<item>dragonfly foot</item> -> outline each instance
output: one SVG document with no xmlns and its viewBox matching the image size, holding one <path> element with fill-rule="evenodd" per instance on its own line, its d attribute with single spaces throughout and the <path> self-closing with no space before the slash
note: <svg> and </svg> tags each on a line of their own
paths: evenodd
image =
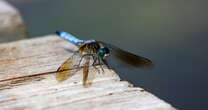
<svg viewBox="0 0 208 110">
<path fill-rule="evenodd" d="M 100 67 L 102 71 L 103 74 L 104 72 L 104 70 L 101 64 Z"/>
<path fill-rule="evenodd" d="M 97 71 L 100 75 L 100 71 L 94 64 L 93 68 L 94 67 L 96 71 L 97 69 Z"/>
</svg>

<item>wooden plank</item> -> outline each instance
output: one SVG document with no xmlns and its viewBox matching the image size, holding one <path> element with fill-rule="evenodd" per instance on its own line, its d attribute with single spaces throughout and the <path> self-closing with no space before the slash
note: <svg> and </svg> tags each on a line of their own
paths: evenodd
<svg viewBox="0 0 208 110">
<path fill-rule="evenodd" d="M 73 76 L 69 79 L 63 82 L 57 82 L 54 75 L 57 69 L 71 54 L 68 50 L 73 49 L 77 49 L 73 45 L 60 39 L 54 35 L 44 37 L 26 40 L 18 41 L 10 43 L 0 44 L 0 109 L 5 110 L 20 110 L 24 109 L 29 110 L 45 110 L 49 109 L 56 110 L 69 110 L 67 109 L 74 110 L 98 110 L 96 109 L 103 110 L 107 109 L 110 110 L 119 110 L 117 109 L 126 110 L 175 110 L 171 105 L 165 102 L 153 95 L 139 87 L 134 87 L 126 81 L 120 81 L 119 77 L 113 70 L 109 70 L 105 68 L 105 74 L 98 73 L 95 70 L 91 69 L 90 74 L 95 73 L 95 78 L 91 86 L 87 87 L 82 87 L 82 70 L 79 71 Z"/>
</svg>

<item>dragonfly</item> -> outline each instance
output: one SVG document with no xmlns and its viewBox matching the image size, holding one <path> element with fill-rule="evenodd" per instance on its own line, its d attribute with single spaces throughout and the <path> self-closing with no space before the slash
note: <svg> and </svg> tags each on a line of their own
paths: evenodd
<svg viewBox="0 0 208 110">
<path fill-rule="evenodd" d="M 56 75 L 56 79 L 59 81 L 63 81 L 67 79 L 73 75 L 77 71 L 73 71 L 74 66 L 77 68 L 81 67 L 80 64 L 84 61 L 82 68 L 83 68 L 83 87 L 92 83 L 89 79 L 88 77 L 89 73 L 89 69 L 90 65 L 94 67 L 96 70 L 100 70 L 96 67 L 99 66 L 104 73 L 104 70 L 102 66 L 105 65 L 108 69 L 112 69 L 112 68 L 108 63 L 107 58 L 110 56 L 114 56 L 115 58 L 132 67 L 147 68 L 153 67 L 153 62 L 149 59 L 132 53 L 119 48 L 111 44 L 105 42 L 92 39 L 93 40 L 82 40 L 67 32 L 63 31 L 56 31 L 56 34 L 61 38 L 73 44 L 78 47 L 78 51 L 74 51 L 73 55 L 68 58 L 58 69 Z M 90 62 L 92 58 L 93 63 L 90 63 Z M 76 66 L 75 63 L 78 62 Z M 78 59 L 78 61 L 77 60 L 73 59 Z"/>
</svg>

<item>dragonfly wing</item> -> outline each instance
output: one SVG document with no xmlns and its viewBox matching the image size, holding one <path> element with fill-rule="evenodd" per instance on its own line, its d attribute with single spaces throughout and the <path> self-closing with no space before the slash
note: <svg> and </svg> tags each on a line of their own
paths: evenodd
<svg viewBox="0 0 208 110">
<path fill-rule="evenodd" d="M 72 57 L 68 58 L 58 69 L 56 75 L 56 80 L 59 81 L 63 81 L 67 79 L 74 74 L 74 71 L 73 73 L 72 68 L 74 64 L 73 65 L 74 62 L 72 58 Z"/>
<path fill-rule="evenodd" d="M 90 60 L 87 58 L 83 66 L 83 85 L 86 86 L 88 82 L 87 80 L 88 80 L 89 66 Z"/>
<path fill-rule="evenodd" d="M 144 57 L 139 56 L 134 54 L 121 49 L 111 44 L 106 43 L 101 41 L 97 41 L 99 42 L 104 46 L 108 47 L 111 51 L 110 51 L 113 56 L 116 56 L 114 57 L 121 61 L 135 67 L 139 67 L 148 68 L 153 67 L 153 62 L 150 60 Z"/>
<path fill-rule="evenodd" d="M 95 69 L 91 68 L 90 70 L 90 60 L 91 62 L 90 56 L 86 56 L 88 57 L 85 57 L 85 61 L 83 65 L 83 86 L 86 87 L 90 86 L 92 84 L 94 77 L 95 79 L 96 73 L 97 72 L 94 72 L 98 70 L 93 71 Z"/>
</svg>

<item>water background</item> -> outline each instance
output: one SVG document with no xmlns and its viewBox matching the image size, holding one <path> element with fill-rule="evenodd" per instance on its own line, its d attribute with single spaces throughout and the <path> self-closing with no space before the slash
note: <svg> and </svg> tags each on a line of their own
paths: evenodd
<svg viewBox="0 0 208 110">
<path fill-rule="evenodd" d="M 155 68 L 153 70 L 147 71 L 136 69 L 123 68 L 123 66 L 119 66 L 119 73 L 123 80 L 128 80 L 136 86 L 141 87 L 154 94 L 160 98 L 170 103 L 175 107 L 182 110 L 205 110 L 207 106 L 208 90 L 208 11 L 208 0 L 101 0 L 21 0 L 9 0 L 12 4 L 18 8 L 22 14 L 25 21 L 28 27 L 30 36 L 33 37 L 41 36 L 50 34 L 57 30 L 65 30 L 77 36 L 82 39 L 96 39 L 111 43 L 121 48 L 149 58 L 153 60 L 155 64 Z"/>
</svg>

